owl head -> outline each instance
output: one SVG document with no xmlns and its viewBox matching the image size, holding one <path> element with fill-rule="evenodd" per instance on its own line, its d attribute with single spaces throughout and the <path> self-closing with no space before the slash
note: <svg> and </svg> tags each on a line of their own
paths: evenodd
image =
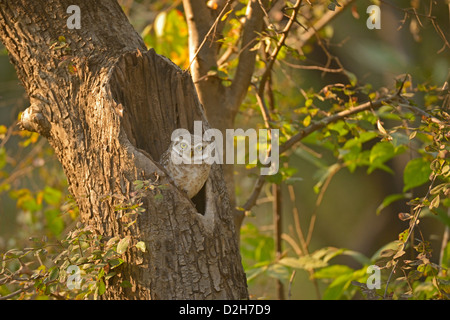
<svg viewBox="0 0 450 320">
<path fill-rule="evenodd" d="M 201 136 L 192 134 L 188 135 L 180 135 L 172 142 L 171 153 L 172 162 L 175 164 L 200 164 L 205 163 L 205 161 L 209 156 L 209 147 L 211 143 L 203 140 Z"/>
</svg>

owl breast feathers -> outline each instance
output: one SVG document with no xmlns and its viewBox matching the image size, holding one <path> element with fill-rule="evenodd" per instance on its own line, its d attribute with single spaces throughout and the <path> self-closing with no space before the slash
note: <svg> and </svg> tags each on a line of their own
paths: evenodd
<svg viewBox="0 0 450 320">
<path fill-rule="evenodd" d="M 202 137 L 191 134 L 190 138 L 185 136 L 179 136 L 171 143 L 169 147 L 162 155 L 160 159 L 160 163 L 167 171 L 173 180 L 176 186 L 187 194 L 189 198 L 192 198 L 200 191 L 207 179 L 210 171 L 211 165 L 204 161 L 210 157 L 210 152 L 209 148 L 211 143 L 203 140 Z"/>
</svg>

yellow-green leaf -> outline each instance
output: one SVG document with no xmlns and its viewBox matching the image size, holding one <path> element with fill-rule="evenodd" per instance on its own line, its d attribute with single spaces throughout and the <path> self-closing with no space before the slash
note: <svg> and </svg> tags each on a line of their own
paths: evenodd
<svg viewBox="0 0 450 320">
<path fill-rule="evenodd" d="M 117 253 L 122 254 L 126 251 L 130 243 L 131 239 L 131 237 L 130 236 L 126 236 L 126 237 L 120 240 L 117 246 Z"/>
<path fill-rule="evenodd" d="M 140 241 L 134 246 L 143 252 L 147 251 L 146 250 L 146 247 L 145 242 L 141 241 Z"/>
</svg>

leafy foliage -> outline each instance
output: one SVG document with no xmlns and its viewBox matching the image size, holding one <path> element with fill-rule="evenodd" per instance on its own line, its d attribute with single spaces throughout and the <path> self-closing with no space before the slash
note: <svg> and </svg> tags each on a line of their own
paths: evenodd
<svg viewBox="0 0 450 320">
<path fill-rule="evenodd" d="M 75 299 L 96 298 L 105 292 L 105 282 L 116 274 L 117 268 L 125 261 L 120 257 L 126 250 L 129 244 L 129 239 L 122 239 L 112 238 L 107 241 L 103 240 L 101 235 L 96 234 L 88 228 L 79 225 L 64 238 L 56 243 L 51 243 L 46 239 L 33 239 L 33 247 L 22 250 L 10 250 L 2 255 L 2 267 L 0 273 L 2 277 L 0 284 L 7 284 L 2 287 L 3 298 L 17 295 L 19 299 Z M 19 289 L 15 290 L 18 285 Z"/>
</svg>

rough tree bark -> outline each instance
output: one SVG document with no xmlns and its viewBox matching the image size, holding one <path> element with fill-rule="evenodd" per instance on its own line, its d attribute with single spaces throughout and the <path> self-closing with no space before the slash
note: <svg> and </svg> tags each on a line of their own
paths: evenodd
<svg viewBox="0 0 450 320">
<path fill-rule="evenodd" d="M 79 206 L 82 220 L 107 238 L 112 236 L 131 237 L 133 243 L 144 241 L 147 249 L 145 253 L 131 247 L 124 255 L 126 262 L 120 273 L 109 282 L 104 297 L 114 299 L 243 299 L 248 297 L 246 283 L 233 226 L 233 209 L 230 205 L 221 167 L 214 164 L 204 189 L 199 197 L 192 201 L 173 185 L 157 161 L 169 145 L 172 131 L 178 128 L 185 128 L 193 132 L 193 120 L 202 120 L 205 131 L 208 125 L 190 76 L 152 50 L 148 51 L 140 37 L 133 29 L 116 1 L 108 0 L 34 0 L 0 0 L 0 39 L 5 46 L 30 99 L 30 107 L 24 111 L 21 124 L 25 129 L 38 132 L 48 139 L 63 167 L 68 179 L 69 187 Z M 150 191 L 143 199 L 144 214 L 139 215 L 137 222 L 128 228 L 126 218 L 113 209 L 117 202 L 115 195 L 127 195 L 133 191 L 133 180 L 142 179 L 154 180 L 156 184 L 167 185 L 167 188 Z M 78 5 L 81 10 L 81 29 L 68 29 L 66 23 L 70 14 L 65 12 L 70 5 Z M 127 279 L 133 286 L 124 289 L 118 284 Z M 161 192 L 162 200 L 154 193 Z M 199 214 L 196 206 L 203 208 Z"/>
</svg>

